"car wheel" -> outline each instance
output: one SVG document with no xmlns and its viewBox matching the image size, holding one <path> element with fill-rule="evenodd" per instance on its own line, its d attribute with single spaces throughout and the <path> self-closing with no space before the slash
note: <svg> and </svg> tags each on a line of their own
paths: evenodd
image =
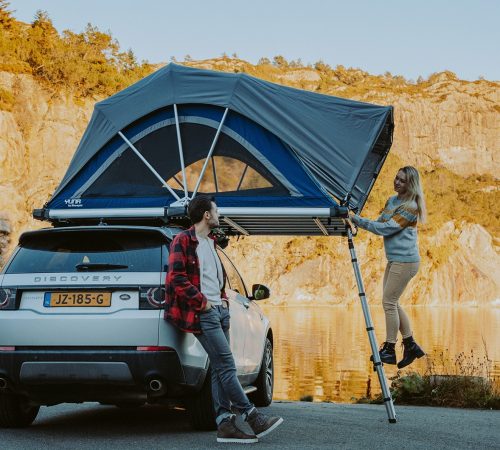
<svg viewBox="0 0 500 450">
<path fill-rule="evenodd" d="M 8 393 L 0 393 L 0 427 L 5 428 L 16 428 L 29 426 L 35 419 L 39 410 L 39 406 L 32 406 L 27 398 Z"/>
<path fill-rule="evenodd" d="M 207 373 L 202 389 L 194 396 L 186 400 L 186 405 L 190 415 L 192 426 L 197 430 L 202 430 L 206 431 L 215 430 L 217 427 L 216 423 L 212 397 L 211 376 L 210 369 Z"/>
<path fill-rule="evenodd" d="M 258 390 L 249 394 L 249 398 L 256 406 L 263 407 L 268 406 L 271 404 L 273 396 L 274 378 L 273 347 L 269 338 L 266 339 L 263 356 L 259 373 L 257 378 L 253 384 Z"/>
</svg>

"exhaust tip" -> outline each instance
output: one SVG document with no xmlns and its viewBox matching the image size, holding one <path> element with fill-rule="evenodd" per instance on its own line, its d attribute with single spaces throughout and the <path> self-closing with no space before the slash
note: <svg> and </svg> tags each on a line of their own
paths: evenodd
<svg viewBox="0 0 500 450">
<path fill-rule="evenodd" d="M 3 378 L 0 378 L 0 389 L 6 389 L 8 385 L 8 383 L 7 379 Z"/>
<path fill-rule="evenodd" d="M 149 387 L 151 391 L 156 392 L 160 391 L 162 389 L 163 385 L 163 384 L 160 380 L 156 379 L 154 379 L 149 382 Z"/>
</svg>

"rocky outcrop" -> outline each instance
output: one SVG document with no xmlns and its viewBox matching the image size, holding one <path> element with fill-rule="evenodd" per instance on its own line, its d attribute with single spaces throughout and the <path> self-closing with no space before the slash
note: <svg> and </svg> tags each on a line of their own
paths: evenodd
<svg viewBox="0 0 500 450">
<path fill-rule="evenodd" d="M 461 176 L 470 176 L 476 174 L 489 174 L 498 178 L 500 174 L 500 125 L 498 105 L 500 100 L 500 90 L 497 85 L 484 81 L 471 83 L 457 80 L 435 84 L 424 90 L 421 96 L 413 97 L 406 95 L 391 99 L 390 103 L 395 107 L 395 132 L 393 150 L 403 161 L 421 168 L 431 169 L 442 166 Z"/>
<path fill-rule="evenodd" d="M 0 111 L 0 210 L 4 221 L 8 222 L 12 231 L 11 242 L 15 243 L 20 232 L 24 230 L 44 226 L 41 222 L 34 221 L 31 217 L 32 208 L 41 207 L 50 197 L 64 173 L 90 117 L 94 102 L 87 100 L 78 104 L 73 98 L 50 92 L 41 86 L 28 75 L 17 75 L 0 72 L 0 86 L 10 91 L 15 95 L 16 101 L 12 111 Z"/>
<path fill-rule="evenodd" d="M 413 302 L 417 304 L 415 297 L 425 298 L 429 304 L 455 304 L 475 306 L 498 303 L 500 291 L 500 256 L 491 236 L 481 225 L 463 223 L 458 225 L 453 222 L 447 222 L 436 235 L 428 239 L 431 257 L 425 260 L 422 272 L 427 280 L 423 283 L 413 287 Z M 432 252 L 438 254 L 437 258 L 432 257 Z"/>
</svg>

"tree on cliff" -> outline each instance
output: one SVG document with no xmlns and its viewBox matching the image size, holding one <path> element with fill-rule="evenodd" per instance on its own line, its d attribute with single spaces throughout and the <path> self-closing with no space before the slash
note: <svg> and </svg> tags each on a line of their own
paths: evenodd
<svg viewBox="0 0 500 450">
<path fill-rule="evenodd" d="M 121 52 L 118 42 L 110 35 L 89 24 L 83 32 L 77 33 L 67 30 L 59 34 L 46 11 L 37 11 L 33 21 L 30 25 L 19 22 L 13 18 L 7 1 L 0 0 L 0 70 L 16 73 L 28 73 L 45 83 L 48 88 L 67 91 L 77 96 L 108 96 L 124 88 L 152 72 L 154 68 L 147 62 L 138 63 L 132 51 Z"/>
</svg>

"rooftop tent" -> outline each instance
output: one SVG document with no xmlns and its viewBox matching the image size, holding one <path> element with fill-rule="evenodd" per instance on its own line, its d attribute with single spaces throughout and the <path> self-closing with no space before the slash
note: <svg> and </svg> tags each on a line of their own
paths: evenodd
<svg viewBox="0 0 500 450">
<path fill-rule="evenodd" d="M 372 351 L 374 366 L 379 378 L 389 421 L 396 422 L 394 407 L 380 357 L 353 242 L 353 233 L 349 222 L 344 219 L 347 209 L 362 209 L 391 146 L 393 127 L 392 107 L 383 107 L 299 90 L 274 84 L 243 74 L 234 74 L 194 69 L 170 64 L 97 105 L 67 172 L 53 196 L 43 209 L 34 211 L 34 217 L 57 224 L 92 221 L 153 220 L 185 220 L 187 202 L 200 192 L 215 194 L 224 230 L 232 234 L 335 235 L 346 235 Z"/>
<path fill-rule="evenodd" d="M 228 218 L 231 214 L 245 224 L 232 230 L 245 234 L 335 234 L 335 208 L 341 203 L 351 208 L 361 210 L 390 148 L 393 128 L 392 107 L 383 107 L 314 93 L 277 85 L 243 74 L 234 74 L 197 69 L 171 64 L 96 105 L 93 115 L 64 177 L 42 214 L 45 218 L 71 220 L 86 217 L 122 217 L 163 214 L 165 208 L 184 205 L 195 193 L 212 193 Z M 283 227 L 291 213 L 295 218 L 295 231 Z"/>
</svg>

